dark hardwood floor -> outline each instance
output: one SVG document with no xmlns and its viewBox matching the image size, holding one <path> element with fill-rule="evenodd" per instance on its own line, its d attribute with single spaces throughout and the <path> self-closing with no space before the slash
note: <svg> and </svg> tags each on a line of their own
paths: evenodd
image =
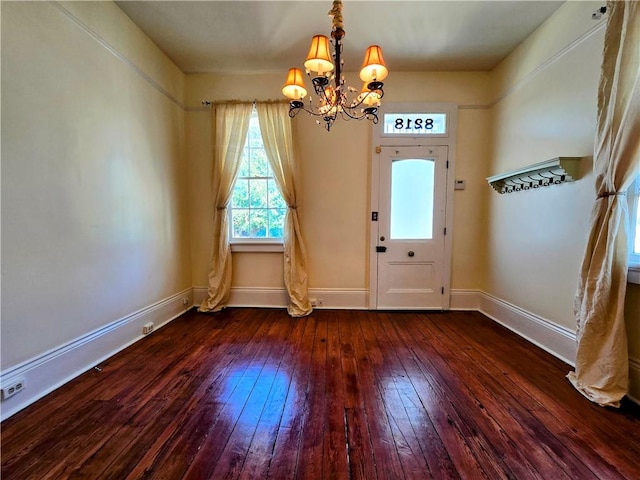
<svg viewBox="0 0 640 480">
<path fill-rule="evenodd" d="M 2 423 L 2 479 L 226 479 L 401 479 L 456 478 L 475 479 L 640 479 L 640 416 L 638 407 L 627 401 L 619 411 L 593 405 L 577 393 L 564 378 L 570 367 L 476 312 L 403 313 L 317 310 L 309 318 L 291 319 L 283 309 L 230 309 L 216 314 L 201 314 L 191 311 L 53 393 Z"/>
</svg>

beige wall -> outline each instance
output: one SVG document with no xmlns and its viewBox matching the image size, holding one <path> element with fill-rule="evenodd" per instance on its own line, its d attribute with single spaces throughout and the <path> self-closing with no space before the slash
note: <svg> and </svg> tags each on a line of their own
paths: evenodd
<svg viewBox="0 0 640 480">
<path fill-rule="evenodd" d="M 491 175 L 560 156 L 583 156 L 581 177 L 577 182 L 507 195 L 491 194 L 488 199 L 487 264 L 487 277 L 482 287 L 486 292 L 574 331 L 576 326 L 572 310 L 578 273 L 588 233 L 589 216 L 594 199 L 594 188 L 591 167 L 596 117 L 597 91 L 604 35 L 604 19 L 598 22 L 591 21 L 591 13 L 601 5 L 597 2 L 567 2 L 539 29 L 494 70 L 493 95 L 498 101 L 492 109 L 493 135 L 490 170 Z M 640 358 L 639 291 L 636 285 L 628 285 L 626 315 L 631 357 Z"/>
<path fill-rule="evenodd" d="M 600 28 L 571 46 L 577 40 L 596 25 L 589 16 L 594 6 L 581 2 L 568 2 L 542 28 L 528 39 L 495 70 L 496 82 L 503 90 L 493 92 L 499 100 L 492 109 L 493 139 L 490 174 L 497 174 L 560 156 L 588 157 L 592 154 L 596 115 L 596 97 L 604 29 Z M 581 179 L 575 182 L 547 188 L 502 195 L 493 192 L 489 197 L 489 220 L 487 236 L 487 278 L 483 288 L 486 292 L 560 325 L 574 330 L 573 301 L 577 283 L 577 274 L 586 241 L 589 215 L 593 198 L 593 179 L 590 173 L 590 157 L 583 160 Z M 562 35 L 557 34 L 550 26 L 562 30 Z"/>
<path fill-rule="evenodd" d="M 371 125 L 367 123 L 338 121 L 329 134 L 306 115 L 300 114 L 294 121 L 300 151 L 303 192 L 299 209 L 309 257 L 309 287 L 314 288 L 345 289 L 368 289 L 368 265 L 371 140 Z M 454 218 L 453 288 L 478 288 L 482 274 L 481 235 L 484 210 L 477 197 L 485 188 L 484 178 L 487 174 L 488 110 L 469 108 L 485 104 L 489 89 L 489 75 L 485 73 L 392 73 L 387 82 L 391 86 L 385 96 L 385 102 L 454 102 L 467 107 L 459 111 L 458 138 L 458 157 L 456 161 L 456 177 L 467 179 L 467 190 L 456 192 Z M 210 193 L 211 165 L 211 120 L 209 111 L 188 111 L 186 115 L 191 204 L 192 264 L 195 286 L 206 286 L 210 247 L 212 208 Z M 186 76 L 186 102 L 188 107 L 198 109 L 202 100 L 223 100 L 228 99 L 257 100 L 278 99 L 283 81 L 283 74 L 243 75 L 198 74 Z M 282 255 L 271 253 L 235 253 L 233 286 L 282 287 Z M 347 80 L 357 85 L 356 76 L 348 76 Z"/>
<path fill-rule="evenodd" d="M 103 2 L 91 3 L 2 2 L 2 369 L 6 369 L 62 345 L 191 286 L 184 149 L 184 113 L 181 106 L 184 76 L 130 21 L 115 4 Z"/>
<path fill-rule="evenodd" d="M 625 318 L 628 336 L 629 350 L 629 354 L 635 361 L 640 363 L 640 285 L 636 284 L 628 284 L 625 302 Z M 636 392 L 640 392 L 640 383 L 633 386 Z M 637 393 L 635 398 L 638 398 Z"/>
</svg>

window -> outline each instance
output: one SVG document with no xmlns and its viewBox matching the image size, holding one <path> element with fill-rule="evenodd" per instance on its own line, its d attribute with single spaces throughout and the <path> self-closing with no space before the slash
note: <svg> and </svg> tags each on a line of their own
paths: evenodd
<svg viewBox="0 0 640 480">
<path fill-rule="evenodd" d="M 435 161 L 425 159 L 406 159 L 404 160 L 394 160 L 391 165 L 391 200 L 390 223 L 390 239 L 433 239 L 434 179 L 435 173 Z"/>
<path fill-rule="evenodd" d="M 629 242 L 630 246 L 629 263 L 629 270 L 628 281 L 632 283 L 640 283 L 640 174 L 632 184 L 628 191 L 628 195 L 630 218 L 630 231 Z"/>
<path fill-rule="evenodd" d="M 260 130 L 257 112 L 254 108 L 252 113 L 238 177 L 234 186 L 229 210 L 230 220 L 230 242 L 237 245 L 233 250 L 247 250 L 243 248 L 237 248 L 238 244 L 282 244 L 284 221 L 287 206 L 282 197 L 275 182 L 272 171 L 267 158 Z M 260 248 L 251 248 L 251 250 L 265 250 Z"/>
</svg>

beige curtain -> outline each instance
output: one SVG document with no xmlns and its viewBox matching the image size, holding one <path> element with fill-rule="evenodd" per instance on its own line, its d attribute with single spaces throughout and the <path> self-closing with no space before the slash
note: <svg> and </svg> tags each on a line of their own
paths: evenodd
<svg viewBox="0 0 640 480">
<path fill-rule="evenodd" d="M 592 401 L 603 406 L 619 407 L 619 401 L 628 391 L 628 355 L 624 316 L 624 300 L 626 288 L 628 253 L 626 226 L 629 222 L 625 191 L 639 171 L 640 153 L 640 34 L 639 2 L 609 1 L 607 7 L 608 16 L 598 96 L 598 114 L 593 166 L 597 196 L 591 217 L 591 229 L 582 265 L 575 305 L 578 344 L 575 372 L 569 373 L 568 377 L 577 390 Z"/>
<path fill-rule="evenodd" d="M 307 285 L 307 256 L 300 228 L 296 184 L 298 169 L 294 151 L 291 120 L 288 114 L 289 106 L 283 103 L 257 103 L 257 109 L 261 132 L 268 159 L 274 174 L 275 181 L 288 207 L 285 219 L 284 232 L 284 280 L 290 299 L 288 311 L 291 316 L 298 317 L 310 314 L 312 309 L 308 296 Z"/>
<path fill-rule="evenodd" d="M 208 296 L 200 305 L 199 312 L 212 312 L 221 310 L 227 305 L 230 294 L 232 271 L 231 252 L 229 242 L 229 232 L 227 208 L 239 170 L 241 158 L 247 135 L 251 113 L 253 107 L 252 103 L 217 104 L 212 111 L 212 119 L 214 146 L 214 156 L 212 182 L 214 197 L 214 231 L 210 264 Z"/>
</svg>

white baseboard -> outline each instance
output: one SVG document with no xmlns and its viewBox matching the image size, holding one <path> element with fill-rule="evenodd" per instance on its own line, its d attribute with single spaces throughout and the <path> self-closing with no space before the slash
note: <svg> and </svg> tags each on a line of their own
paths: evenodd
<svg viewBox="0 0 640 480">
<path fill-rule="evenodd" d="M 285 288 L 266 288 L 232 287 L 228 307 L 237 307 L 276 308 L 286 308 L 288 301 L 288 295 Z M 320 309 L 367 309 L 368 301 L 368 289 L 333 289 L 315 288 L 308 291 L 310 299 L 322 300 L 322 305 L 313 308 Z M 194 287 L 194 302 L 197 306 L 207 297 L 207 287 Z"/>
<path fill-rule="evenodd" d="M 481 292 L 477 290 L 452 289 L 450 292 L 450 310 L 461 311 L 479 311 L 480 299 Z"/>
<path fill-rule="evenodd" d="M 575 366 L 576 348 L 576 337 L 575 332 L 555 324 L 546 319 L 507 302 L 484 292 L 481 292 L 479 310 L 480 312 L 538 346 L 544 350 L 572 366 Z"/>
<path fill-rule="evenodd" d="M 200 305 L 205 298 L 206 298 L 208 289 L 205 287 L 199 286 L 201 287 L 194 287 L 193 290 L 193 302 L 196 307 Z"/>
<path fill-rule="evenodd" d="M 309 290 L 309 298 L 321 301 L 322 305 L 313 308 L 321 309 L 325 308 L 330 309 L 368 309 L 369 301 L 369 293 L 368 289 L 338 289 L 314 288 Z"/>
<path fill-rule="evenodd" d="M 235 307 L 275 308 L 286 308 L 288 301 L 287 291 L 283 288 L 275 288 L 267 287 L 263 288 L 243 287 L 232 287 L 228 307 Z M 194 296 L 194 305 L 198 306 L 207 298 L 208 288 L 201 286 L 193 288 Z"/>
<path fill-rule="evenodd" d="M 24 379 L 25 388 L 2 402 L 0 418 L 4 420 L 108 358 L 142 338 L 142 325 L 153 321 L 155 331 L 182 314 L 192 305 L 192 289 L 189 288 L 87 334 L 71 342 L 44 353 L 34 358 L 0 372 L 0 383 L 4 385 L 10 383 L 15 379 Z M 189 300 L 187 306 L 182 302 L 185 298 Z"/>
<path fill-rule="evenodd" d="M 288 296 L 285 288 L 260 288 L 236 287 L 231 289 L 231 295 L 229 301 L 229 306 L 234 307 L 261 307 L 286 308 L 288 301 Z M 203 298 L 206 298 L 206 289 Z"/>
<path fill-rule="evenodd" d="M 229 307 L 285 308 L 288 302 L 287 289 L 278 288 L 232 287 Z M 322 300 L 322 305 L 314 308 L 319 309 L 369 309 L 369 289 L 344 289 L 310 288 L 309 293 L 310 299 Z M 478 311 L 481 292 L 477 290 L 451 290 L 451 310 L 465 310 Z M 206 298 L 208 289 L 203 286 L 194 287 L 194 304 L 198 305 Z"/>
</svg>

